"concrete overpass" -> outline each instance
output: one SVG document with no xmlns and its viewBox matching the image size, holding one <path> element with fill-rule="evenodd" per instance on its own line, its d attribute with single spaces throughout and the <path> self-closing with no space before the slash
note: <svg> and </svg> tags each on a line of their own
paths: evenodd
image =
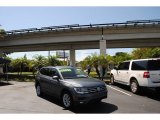
<svg viewBox="0 0 160 120">
<path fill-rule="evenodd" d="M 49 27 L 43 27 L 39 29 L 37 28 L 26 29 L 7 31 L 5 36 L 2 38 L 0 38 L 0 52 L 20 52 L 29 51 L 62 50 L 70 50 L 71 64 L 74 65 L 75 63 L 75 50 L 86 49 L 99 49 L 100 47 L 100 53 L 102 54 L 106 54 L 106 48 L 128 48 L 151 47 L 159 47 L 160 45 L 160 20 L 138 20 L 134 21 L 129 21 L 122 23 L 97 24 L 83 25 L 76 24 L 74 25 L 53 26 Z"/>
</svg>

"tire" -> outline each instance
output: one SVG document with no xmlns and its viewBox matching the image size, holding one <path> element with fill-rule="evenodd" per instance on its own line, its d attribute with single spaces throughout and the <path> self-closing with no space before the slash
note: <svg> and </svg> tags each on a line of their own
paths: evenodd
<svg viewBox="0 0 160 120">
<path fill-rule="evenodd" d="M 114 76 L 112 74 L 110 80 L 111 85 L 115 84 L 114 80 Z"/>
<path fill-rule="evenodd" d="M 130 89 L 132 93 L 137 94 L 139 91 L 139 87 L 138 83 L 136 79 L 135 79 L 131 81 L 130 85 Z"/>
<path fill-rule="evenodd" d="M 42 92 L 40 84 L 37 84 L 36 87 L 36 92 L 37 96 L 41 97 L 43 95 Z"/>
<path fill-rule="evenodd" d="M 160 94 L 160 87 L 158 87 L 156 88 L 155 89 L 158 94 Z"/>
<path fill-rule="evenodd" d="M 93 102 L 96 104 L 102 103 L 101 102 L 101 100 L 103 99 L 98 99 Z"/>
<path fill-rule="evenodd" d="M 73 106 L 73 100 L 71 94 L 68 92 L 64 92 L 62 95 L 62 102 L 63 106 L 67 109 L 71 109 Z"/>
</svg>

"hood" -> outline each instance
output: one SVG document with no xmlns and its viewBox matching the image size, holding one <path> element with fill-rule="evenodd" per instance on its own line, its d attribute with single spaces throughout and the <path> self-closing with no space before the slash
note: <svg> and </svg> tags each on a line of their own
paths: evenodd
<svg viewBox="0 0 160 120">
<path fill-rule="evenodd" d="M 97 79 L 91 78 L 76 78 L 74 79 L 66 79 L 62 82 L 68 83 L 66 84 L 70 84 L 76 87 L 92 87 L 105 85 L 106 84 L 102 81 Z"/>
</svg>

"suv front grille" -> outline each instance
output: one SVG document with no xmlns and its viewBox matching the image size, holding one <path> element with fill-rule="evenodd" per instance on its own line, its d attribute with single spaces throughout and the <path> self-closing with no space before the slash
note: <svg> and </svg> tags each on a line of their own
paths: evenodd
<svg viewBox="0 0 160 120">
<path fill-rule="evenodd" d="M 91 93 L 99 92 L 107 90 L 106 89 L 106 87 L 104 86 L 100 86 L 96 87 L 88 88 L 88 92 Z"/>
</svg>

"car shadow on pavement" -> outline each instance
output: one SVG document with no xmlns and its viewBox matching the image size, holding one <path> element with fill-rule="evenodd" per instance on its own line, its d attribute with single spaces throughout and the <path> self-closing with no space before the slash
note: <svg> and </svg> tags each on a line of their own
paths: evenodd
<svg viewBox="0 0 160 120">
<path fill-rule="evenodd" d="M 54 98 L 54 97 L 47 94 L 43 95 L 43 97 L 40 97 L 48 101 L 61 107 L 63 107 L 63 105 L 62 105 L 60 100 L 56 98 Z"/>
<path fill-rule="evenodd" d="M 111 113 L 119 109 L 118 108 L 116 105 L 114 105 L 109 103 L 102 102 L 95 104 L 91 104 L 78 106 L 72 110 L 71 111 L 75 113 L 82 114 L 90 114 L 94 113 L 95 115 L 95 113 L 100 114 Z"/>
<path fill-rule="evenodd" d="M 3 86 L 12 85 L 14 85 L 8 82 L 6 82 L 0 81 L 0 86 Z"/>
<path fill-rule="evenodd" d="M 83 114 L 88 113 L 86 114 L 91 113 L 98 113 L 96 114 L 101 113 L 111 113 L 119 109 L 118 108 L 116 105 L 114 105 L 109 103 L 101 102 L 99 103 L 93 104 L 83 105 L 75 106 L 75 108 L 72 108 L 70 111 L 74 113 Z M 52 103 L 57 105 L 63 108 L 63 106 L 61 102 L 59 102 L 61 101 L 53 97 L 48 95 L 44 95 L 42 98 L 50 102 L 52 102 Z M 68 110 L 64 108 L 63 110 Z"/>
<path fill-rule="evenodd" d="M 157 93 L 154 88 L 141 88 L 139 92 L 138 94 L 137 92 L 137 95 L 150 98 L 151 99 L 155 100 L 160 101 L 160 93 Z M 116 86 L 120 88 L 130 92 L 130 90 L 129 86 L 127 86 L 116 83 L 115 86 Z"/>
<path fill-rule="evenodd" d="M 130 87 L 122 84 L 116 83 L 112 86 L 116 86 L 120 88 L 130 92 Z"/>
<path fill-rule="evenodd" d="M 148 88 L 147 90 L 147 88 L 143 88 L 138 95 L 142 96 L 147 97 L 154 100 L 160 101 L 160 93 L 157 93 L 155 90 L 155 89 Z"/>
</svg>

